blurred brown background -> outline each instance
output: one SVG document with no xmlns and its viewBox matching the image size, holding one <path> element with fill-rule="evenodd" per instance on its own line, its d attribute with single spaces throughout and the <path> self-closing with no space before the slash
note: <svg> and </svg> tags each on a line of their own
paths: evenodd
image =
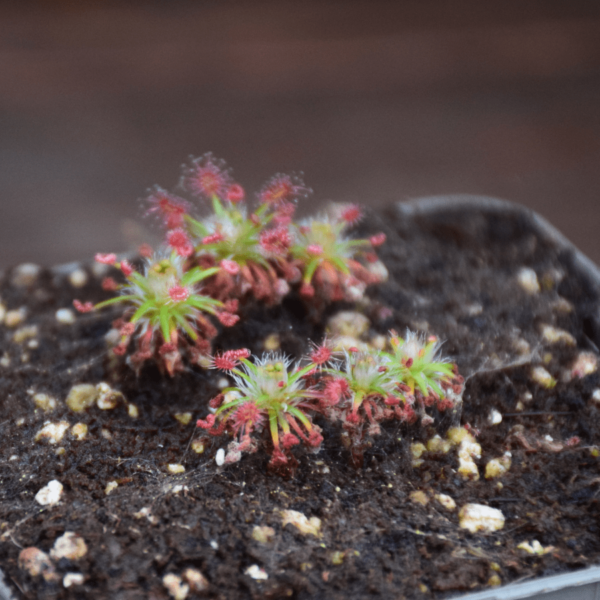
<svg viewBox="0 0 600 600">
<path fill-rule="evenodd" d="M 95 251 L 124 250 L 140 235 L 134 224 L 142 211 L 138 200 L 152 183 L 173 187 L 186 156 L 211 150 L 232 164 L 236 178 L 252 191 L 274 172 L 304 171 L 316 203 L 331 199 L 381 205 L 431 194 L 464 193 L 492 195 L 524 203 L 543 214 L 592 258 L 600 263 L 600 1 L 458 0 L 253 2 L 105 2 L 37 2 L 0 5 L 0 267 L 23 261 L 51 264 L 90 257 Z"/>
</svg>

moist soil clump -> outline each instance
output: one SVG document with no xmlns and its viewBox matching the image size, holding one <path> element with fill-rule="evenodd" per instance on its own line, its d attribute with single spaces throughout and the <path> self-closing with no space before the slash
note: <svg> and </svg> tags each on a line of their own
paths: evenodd
<svg viewBox="0 0 600 600">
<path fill-rule="evenodd" d="M 335 426 L 319 420 L 325 440 L 319 453 L 295 452 L 299 464 L 291 479 L 268 472 L 269 455 L 262 449 L 233 465 L 218 468 L 214 455 L 230 440 L 214 438 L 197 454 L 195 419 L 206 418 L 208 401 L 218 392 L 223 374 L 193 366 L 171 379 L 149 364 L 138 373 L 108 356 L 105 336 L 119 314 L 116 309 L 76 316 L 73 323 L 57 321 L 56 310 L 71 306 L 74 298 L 98 301 L 108 297 L 90 266 L 85 287 L 73 288 L 66 270 L 43 271 L 24 284 L 13 269 L 3 274 L 0 297 L 7 312 L 0 328 L 0 564 L 15 598 L 57 598 L 168 599 L 169 573 L 189 598 L 445 598 L 481 588 L 580 568 L 600 561 L 599 509 L 600 379 L 594 367 L 600 341 L 598 289 L 574 267 L 573 254 L 542 238 L 525 213 L 501 215 L 476 211 L 442 211 L 430 216 L 401 216 L 391 209 L 369 215 L 358 228 L 361 238 L 383 230 L 388 238 L 378 253 L 390 273 L 386 282 L 368 289 L 368 300 L 359 308 L 372 322 L 365 339 L 408 328 L 445 339 L 443 350 L 467 379 L 461 409 L 437 415 L 432 427 L 387 423 L 365 451 L 363 467 L 355 468 Z M 292 295 L 277 307 L 244 306 L 240 323 L 216 337 L 213 349 L 247 348 L 259 356 L 268 340 L 278 339 L 281 351 L 296 358 L 323 338 L 330 316 L 356 307 L 335 303 L 320 315 L 308 309 L 300 296 Z M 410 446 L 468 422 L 482 448 L 478 480 L 466 479 L 458 472 L 458 452 L 425 452 L 418 467 Z M 64 532 L 74 532 L 86 542 L 84 556 L 51 558 L 49 567 L 36 576 L 18 559 L 23 548 L 35 547 L 48 555 Z M 93 407 L 75 414 L 64 402 L 73 385 L 106 383 L 123 394 L 114 410 Z M 470 502 L 501 509 L 507 523 L 495 533 L 472 533 L 459 527 L 459 509 Z M 34 498 L 52 479 L 63 484 L 60 503 L 43 507 Z M 69 429 L 57 443 L 34 439 L 46 422 L 67 422 Z M 508 452 L 512 453 L 510 469 L 501 478 L 485 479 L 485 465 Z M 286 509 L 301 512 L 314 527 L 309 533 L 286 520 Z M 36 393 L 56 399 L 56 408 L 46 411 L 35 405 Z M 523 278 L 534 271 L 540 289 L 524 289 Z M 434 498 L 440 493 L 452 497 L 457 507 L 451 511 Z M 84 439 L 77 439 L 71 428 L 79 422 L 88 426 Z M 543 548 L 532 554 L 517 546 L 537 540 Z M 554 380 L 549 384 L 533 374 L 541 366 Z M 171 473 L 172 464 L 185 466 L 184 473 Z M 202 575 L 192 584 L 188 568 Z M 493 409 L 503 417 L 493 425 Z M 180 413 L 192 413 L 187 424 Z"/>
</svg>

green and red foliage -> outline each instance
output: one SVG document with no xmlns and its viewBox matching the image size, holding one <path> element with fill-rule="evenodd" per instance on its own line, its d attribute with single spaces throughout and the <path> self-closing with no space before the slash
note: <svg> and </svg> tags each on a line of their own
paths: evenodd
<svg viewBox="0 0 600 600">
<path fill-rule="evenodd" d="M 361 464 L 364 451 L 373 437 L 381 433 L 381 422 L 396 420 L 413 424 L 419 417 L 423 426 L 429 425 L 433 419 L 426 412 L 426 408 L 435 404 L 440 412 L 458 405 L 462 392 L 462 379 L 455 374 L 455 368 L 439 356 L 439 343 L 433 338 L 424 342 L 415 334 L 408 332 L 405 341 L 392 332 L 389 342 L 393 352 L 372 349 L 363 351 L 355 349 L 344 351 L 341 366 L 328 342 L 316 348 L 300 362 L 306 366 L 290 369 L 291 361 L 283 356 L 270 353 L 251 363 L 248 350 L 230 351 L 214 357 L 212 367 L 228 371 L 236 383 L 209 403 L 214 412 L 197 424 L 214 436 L 227 434 L 235 438 L 229 445 L 225 463 L 237 462 L 244 451 L 255 452 L 261 443 L 271 450 L 271 467 L 293 471 L 296 462 L 291 453 L 292 447 L 302 443 L 312 449 L 318 449 L 322 439 L 319 429 L 312 420 L 318 415 L 333 422 L 342 422 L 342 441 L 350 451 L 354 464 Z M 270 440 L 261 434 L 268 428 Z"/>
</svg>

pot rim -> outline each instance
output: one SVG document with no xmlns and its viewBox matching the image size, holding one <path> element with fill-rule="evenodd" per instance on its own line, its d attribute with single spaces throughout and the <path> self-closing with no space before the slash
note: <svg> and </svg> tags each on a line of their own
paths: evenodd
<svg viewBox="0 0 600 600">
<path fill-rule="evenodd" d="M 596 290 L 600 293 L 600 268 L 553 225 L 548 220 L 532 209 L 518 203 L 493 197 L 470 194 L 451 194 L 422 197 L 397 203 L 396 208 L 401 216 L 412 217 L 430 215 L 439 212 L 451 212 L 469 209 L 477 209 L 487 213 L 513 214 L 526 217 L 545 241 L 553 242 L 561 249 L 572 253 L 574 266 L 579 268 Z"/>
</svg>

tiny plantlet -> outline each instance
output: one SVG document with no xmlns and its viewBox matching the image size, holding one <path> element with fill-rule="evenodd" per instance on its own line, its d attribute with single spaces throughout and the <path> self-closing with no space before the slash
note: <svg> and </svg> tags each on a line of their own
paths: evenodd
<svg viewBox="0 0 600 600">
<path fill-rule="evenodd" d="M 254 362 L 248 361 L 249 351 L 228 351 L 214 359 L 214 365 L 231 373 L 236 385 L 228 389 L 211 401 L 211 407 L 216 409 L 215 414 L 210 414 L 206 420 L 199 420 L 197 424 L 213 435 L 220 435 L 225 431 L 237 439 L 229 444 L 225 462 L 237 462 L 241 457 L 242 452 L 255 452 L 259 441 L 253 436 L 268 428 L 272 449 L 271 466 L 275 468 L 293 468 L 295 461 L 289 452 L 292 447 L 301 443 L 311 448 L 319 448 L 322 438 L 320 428 L 312 422 L 311 413 L 323 411 L 321 403 L 322 395 L 308 376 L 318 366 L 311 362 L 301 368 L 297 366 L 291 369 L 292 363 L 288 358 L 278 354 L 267 354 Z"/>
<path fill-rule="evenodd" d="M 369 240 L 360 240 L 350 239 L 345 236 L 345 230 L 352 224 L 359 220 L 361 212 L 357 207 L 351 206 L 334 215 L 316 219 L 310 219 L 295 227 L 295 242 L 291 249 L 291 254 L 303 267 L 301 294 L 307 297 L 317 296 L 328 301 L 361 298 L 367 285 L 376 282 L 377 278 L 370 273 L 355 257 L 361 252 L 370 258 L 374 255 L 365 251 L 384 242 L 386 237 L 382 234 Z"/>
<path fill-rule="evenodd" d="M 75 305 L 81 312 L 117 304 L 124 303 L 127 307 L 120 324 L 120 342 L 112 351 L 119 356 L 126 353 L 131 337 L 135 336 L 138 342 L 136 352 L 129 358 L 135 367 L 157 353 L 170 375 L 181 366 L 181 356 L 179 348 L 182 343 L 180 332 L 184 333 L 195 346 L 195 354 L 206 355 L 211 347 L 206 342 L 216 334 L 216 328 L 205 318 L 208 314 L 217 316 L 221 321 L 231 325 L 233 315 L 225 310 L 222 302 L 203 294 L 199 288 L 200 283 L 217 272 L 218 268 L 204 269 L 197 266 L 184 271 L 184 258 L 173 252 L 169 255 L 154 255 L 146 260 L 143 273 L 138 272 L 125 260 L 118 263 L 114 254 L 100 254 L 95 257 L 97 261 L 120 269 L 127 283 L 119 285 L 111 278 L 104 279 L 104 288 L 122 291 L 120 295 L 102 302 L 93 307 L 89 305 L 83 306 L 77 300 Z"/>
</svg>

